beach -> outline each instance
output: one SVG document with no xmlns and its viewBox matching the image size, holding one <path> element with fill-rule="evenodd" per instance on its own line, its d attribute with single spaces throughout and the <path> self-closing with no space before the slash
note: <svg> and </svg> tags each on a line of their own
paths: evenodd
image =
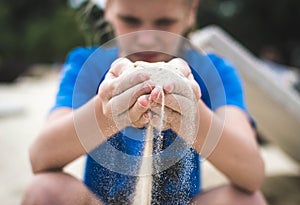
<svg viewBox="0 0 300 205">
<path fill-rule="evenodd" d="M 55 68 L 47 68 L 40 72 L 33 72 L 33 74 L 20 77 L 16 82 L 8 84 L 0 84 L 0 150 L 1 154 L 0 161 L 0 198 L 1 204 L 10 205 L 15 205 L 19 204 L 23 194 L 32 176 L 28 153 L 30 145 L 37 135 L 43 124 L 50 108 L 53 103 L 59 80 L 59 69 Z M 277 146 L 270 142 L 260 147 L 266 166 L 266 180 L 262 188 L 263 192 L 270 203 L 275 205 L 279 204 L 290 205 L 300 204 L 300 200 L 299 196 L 300 190 L 300 180 L 299 164 L 286 154 Z M 222 184 L 227 183 L 226 178 L 215 169 L 208 161 L 204 161 L 202 165 L 203 188 L 205 189 Z M 84 160 L 84 156 L 67 166 L 66 171 L 82 179 Z"/>
</svg>

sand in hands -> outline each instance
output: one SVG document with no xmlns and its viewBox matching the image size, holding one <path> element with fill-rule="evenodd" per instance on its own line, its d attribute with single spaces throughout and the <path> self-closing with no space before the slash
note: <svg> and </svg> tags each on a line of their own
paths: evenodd
<svg viewBox="0 0 300 205">
<path fill-rule="evenodd" d="M 153 152 L 153 148 L 154 128 L 150 123 L 147 128 L 143 153 L 142 160 L 139 170 L 137 183 L 136 183 L 134 199 L 132 204 L 135 205 L 151 205 L 152 186 L 153 162 L 153 157 L 152 159 Z M 156 128 L 160 136 L 163 127 L 164 117 L 164 101 L 165 99 L 163 90 L 163 86 L 168 84 L 176 80 L 176 83 L 180 85 L 179 87 L 183 88 L 187 87 L 184 81 L 182 76 L 177 73 L 177 68 L 173 65 L 166 63 L 162 62 L 154 63 L 150 63 L 139 61 L 134 63 L 134 69 L 131 71 L 138 72 L 149 73 L 152 81 L 156 84 L 156 88 L 161 89 L 162 104 L 160 113 L 159 126 Z M 158 139 L 157 143 L 162 143 L 162 141 Z M 190 92 L 189 90 L 184 92 Z M 157 145 L 160 147 L 162 145 Z"/>
</svg>

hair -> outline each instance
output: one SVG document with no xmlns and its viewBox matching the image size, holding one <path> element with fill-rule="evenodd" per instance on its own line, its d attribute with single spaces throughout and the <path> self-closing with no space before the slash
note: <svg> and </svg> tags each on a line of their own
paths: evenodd
<svg viewBox="0 0 300 205">
<path fill-rule="evenodd" d="M 102 44 L 114 38 L 114 32 L 110 24 L 105 20 L 104 13 L 104 8 L 100 8 L 99 6 L 94 3 L 94 1 L 89 0 L 84 3 L 83 3 L 79 9 L 79 15 L 80 27 L 83 32 L 84 32 L 86 44 L 89 46 L 97 44 Z M 194 2 L 198 0 L 184 0 L 190 8 L 191 7 L 192 7 Z M 186 37 L 189 33 L 197 28 L 195 24 L 194 27 L 190 28 L 187 32 L 182 35 Z"/>
<path fill-rule="evenodd" d="M 83 32 L 85 36 L 85 41 L 88 46 L 100 44 L 104 43 L 112 39 L 114 36 L 113 30 L 109 23 L 105 20 L 103 8 L 99 8 L 93 1 L 86 1 L 86 2 L 82 4 L 78 11 L 79 11 L 79 17 L 78 15 L 80 26 L 80 28 Z"/>
</svg>

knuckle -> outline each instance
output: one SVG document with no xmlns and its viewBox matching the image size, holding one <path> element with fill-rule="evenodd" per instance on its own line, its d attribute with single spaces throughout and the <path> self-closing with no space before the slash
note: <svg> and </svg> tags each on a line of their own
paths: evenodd
<svg viewBox="0 0 300 205">
<path fill-rule="evenodd" d="M 102 111 L 105 116 L 110 116 L 110 109 L 108 109 L 108 106 L 103 106 Z"/>
<path fill-rule="evenodd" d="M 105 97 L 108 96 L 104 93 L 106 92 L 103 92 L 100 90 L 99 89 L 98 94 L 99 98 L 103 100 L 107 98 Z"/>
<path fill-rule="evenodd" d="M 141 128 L 145 126 L 147 122 L 145 118 L 142 117 L 140 120 L 133 122 L 132 123 L 133 126 L 137 128 Z"/>
<path fill-rule="evenodd" d="M 133 127 L 140 128 L 142 127 L 142 124 L 138 122 L 133 122 L 132 125 Z"/>
</svg>

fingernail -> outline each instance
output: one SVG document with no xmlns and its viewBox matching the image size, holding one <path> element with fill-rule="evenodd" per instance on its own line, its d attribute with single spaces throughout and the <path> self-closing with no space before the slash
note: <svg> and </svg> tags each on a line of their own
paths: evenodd
<svg viewBox="0 0 300 205">
<path fill-rule="evenodd" d="M 147 89 L 148 91 L 148 88 L 150 93 L 153 89 L 154 87 L 154 85 L 152 83 L 146 83 L 143 87 L 143 89 Z"/>
<path fill-rule="evenodd" d="M 147 97 L 141 97 L 138 101 L 139 104 L 144 107 L 148 107 L 149 103 L 149 99 L 148 101 Z"/>
<path fill-rule="evenodd" d="M 160 94 L 160 89 L 159 89 L 156 87 L 155 87 L 150 94 L 149 99 L 151 101 L 155 101 L 157 98 L 158 100 L 158 98 Z"/>
</svg>

